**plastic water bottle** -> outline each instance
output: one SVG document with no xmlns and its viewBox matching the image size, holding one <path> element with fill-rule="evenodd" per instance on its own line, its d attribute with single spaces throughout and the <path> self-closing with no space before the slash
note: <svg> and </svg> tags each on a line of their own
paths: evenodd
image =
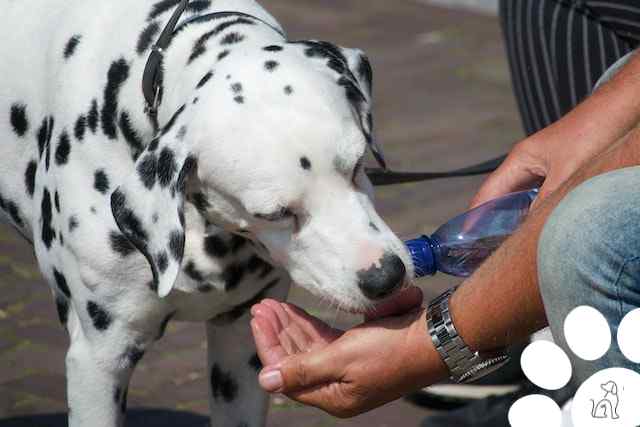
<svg viewBox="0 0 640 427">
<path fill-rule="evenodd" d="M 456 276 L 467 277 L 486 259 L 511 235 L 524 220 L 532 203 L 538 194 L 538 188 L 509 194 L 487 202 L 471 210 L 452 219 L 442 226 L 432 236 L 424 236 L 405 242 L 412 256 L 417 278 L 433 275 L 438 271 Z"/>
</svg>

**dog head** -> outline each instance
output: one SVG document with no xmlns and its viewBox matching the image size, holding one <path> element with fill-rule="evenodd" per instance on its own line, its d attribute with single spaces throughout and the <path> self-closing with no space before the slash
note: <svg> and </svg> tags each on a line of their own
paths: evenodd
<svg viewBox="0 0 640 427">
<path fill-rule="evenodd" d="M 372 187 L 364 172 L 363 159 L 369 146 L 382 162 L 381 150 L 373 143 L 371 112 L 371 67 L 362 51 L 340 48 L 325 42 L 294 42 L 264 47 L 257 53 L 230 57 L 201 79 L 190 102 L 182 106 L 137 160 L 135 174 L 127 179 L 112 195 L 112 209 L 119 228 L 149 260 L 161 297 L 169 293 L 179 272 L 184 248 L 185 223 L 183 209 L 186 191 L 198 193 L 200 211 L 210 222 L 247 237 L 266 250 L 275 262 L 287 269 L 295 282 L 344 309 L 362 311 L 388 296 L 403 285 L 413 273 L 409 257 L 403 245 L 376 213 L 372 200 Z"/>
</svg>

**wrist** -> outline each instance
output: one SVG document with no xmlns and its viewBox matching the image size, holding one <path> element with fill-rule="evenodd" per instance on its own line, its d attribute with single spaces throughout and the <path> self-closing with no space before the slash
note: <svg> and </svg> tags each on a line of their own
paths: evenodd
<svg viewBox="0 0 640 427">
<path fill-rule="evenodd" d="M 426 308 L 422 308 L 411 325 L 408 333 L 407 358 L 414 360 L 414 373 L 418 379 L 421 386 L 426 386 L 443 380 L 448 378 L 448 370 L 441 357 L 434 346 L 427 327 L 427 312 Z"/>
</svg>

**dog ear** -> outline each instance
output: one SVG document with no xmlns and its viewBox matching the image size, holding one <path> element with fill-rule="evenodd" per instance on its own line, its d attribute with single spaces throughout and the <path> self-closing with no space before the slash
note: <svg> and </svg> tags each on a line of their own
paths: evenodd
<svg viewBox="0 0 640 427">
<path fill-rule="evenodd" d="M 179 273 L 184 252 L 185 236 L 184 202 L 186 181 L 189 174 L 196 166 L 196 158 L 184 139 L 184 128 L 177 132 L 171 130 L 183 107 L 171 120 L 164 129 L 145 149 L 138 158 L 135 164 L 135 172 L 124 181 L 111 196 L 111 208 L 114 219 L 121 231 L 146 258 L 150 264 L 153 276 L 153 286 L 160 296 L 164 297 L 169 294 Z"/>
<path fill-rule="evenodd" d="M 339 48 L 347 63 L 350 74 L 356 80 L 359 90 L 364 97 L 362 101 L 361 96 L 355 93 L 350 93 L 349 85 L 346 81 L 341 79 L 341 83 L 347 90 L 347 96 L 358 112 L 360 116 L 361 124 L 367 138 L 367 141 L 376 159 L 382 167 L 386 167 L 385 157 L 381 147 L 373 136 L 372 104 L 373 82 L 373 71 L 369 60 L 366 54 L 360 49 L 346 48 Z"/>
</svg>

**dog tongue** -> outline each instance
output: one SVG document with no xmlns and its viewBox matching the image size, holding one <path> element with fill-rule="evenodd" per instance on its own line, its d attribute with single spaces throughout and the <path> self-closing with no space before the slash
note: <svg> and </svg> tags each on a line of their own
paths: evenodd
<svg viewBox="0 0 640 427">
<path fill-rule="evenodd" d="M 423 294 L 420 288 L 413 286 L 406 288 L 383 301 L 373 309 L 365 313 L 365 317 L 366 321 L 369 321 L 384 317 L 394 316 L 406 313 L 420 306 L 423 301 Z"/>
</svg>

